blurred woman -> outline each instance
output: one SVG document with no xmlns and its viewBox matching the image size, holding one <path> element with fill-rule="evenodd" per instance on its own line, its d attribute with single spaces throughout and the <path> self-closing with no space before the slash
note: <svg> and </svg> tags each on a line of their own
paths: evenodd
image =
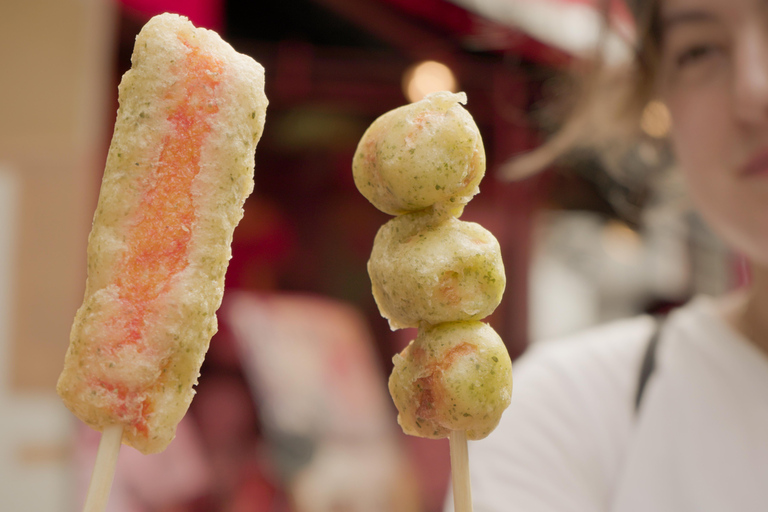
<svg viewBox="0 0 768 512">
<path fill-rule="evenodd" d="M 475 511 L 618 511 L 768 511 L 768 239 L 768 2 L 761 0 L 640 0 L 636 12 L 640 34 L 632 97 L 637 106 L 656 98 L 666 104 L 672 118 L 671 145 L 695 206 L 724 241 L 750 263 L 750 285 L 724 298 L 698 297 L 670 314 L 660 325 L 649 316 L 614 323 L 567 341 L 548 343 L 527 353 L 517 364 L 512 405 L 491 437 L 469 446 Z"/>
</svg>

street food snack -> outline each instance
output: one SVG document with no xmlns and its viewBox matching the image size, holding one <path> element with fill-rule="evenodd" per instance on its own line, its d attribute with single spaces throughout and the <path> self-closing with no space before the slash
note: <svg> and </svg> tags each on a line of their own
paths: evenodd
<svg viewBox="0 0 768 512">
<path fill-rule="evenodd" d="M 360 140 L 353 162 L 353 176 L 358 189 L 372 204 L 385 213 L 396 215 L 424 209 L 433 206 L 460 216 L 464 206 L 479 190 L 478 186 L 485 173 L 485 154 L 482 139 L 473 118 L 460 104 L 466 103 L 466 93 L 437 92 L 420 101 L 397 108 L 383 115 L 371 124 Z"/>
<path fill-rule="evenodd" d="M 221 302 L 234 228 L 242 217 L 244 201 L 253 189 L 254 152 L 265 122 L 264 68 L 249 57 L 237 53 L 214 32 L 196 28 L 182 16 L 163 14 L 150 19 L 136 38 L 131 70 L 125 74 L 119 87 L 120 104 L 88 245 L 87 279 L 84 300 L 75 317 L 64 367 L 56 388 L 67 406 L 85 423 L 98 430 L 122 425 L 122 441 L 147 454 L 162 451 L 173 438 L 176 426 L 189 407 L 205 353 L 217 326 L 215 313 Z"/>
<path fill-rule="evenodd" d="M 479 188 L 485 169 L 485 157 L 480 133 L 470 114 L 459 105 L 467 102 L 465 93 L 436 92 L 415 103 L 392 110 L 374 121 L 360 140 L 353 161 L 353 174 L 357 188 L 376 208 L 395 216 L 377 232 L 368 266 L 374 296 L 381 315 L 389 320 L 390 328 L 419 327 L 417 336 L 395 359 L 388 386 L 398 412 L 398 422 L 406 434 L 429 438 L 449 438 L 454 505 L 456 512 L 472 512 L 468 462 L 467 439 L 484 439 L 496 426 L 511 400 L 512 382 L 511 360 L 500 337 L 487 323 L 479 322 L 498 307 L 506 283 L 499 245 L 492 234 L 479 225 L 457 219 Z"/>
<path fill-rule="evenodd" d="M 435 439 L 448 437 L 451 431 L 465 431 L 469 440 L 483 439 L 498 425 L 502 413 L 509 405 L 511 398 L 511 360 L 499 335 L 486 323 L 473 321 L 444 323 L 419 330 L 416 338 L 399 354 L 394 357 L 394 366 L 389 382 L 389 390 L 399 412 L 398 422 L 406 434 Z"/>
<path fill-rule="evenodd" d="M 451 216 L 444 218 L 428 212 L 416 212 L 395 217 L 381 227 L 375 238 L 368 266 L 373 295 L 383 317 L 387 318 L 392 328 L 418 327 L 422 323 L 434 324 L 481 319 L 490 315 L 501 301 L 506 282 L 499 244 L 492 234 L 477 223 L 462 221 Z"/>
<path fill-rule="evenodd" d="M 394 109 L 375 121 L 362 137 L 353 160 L 353 172 L 358 189 L 375 207 L 396 216 L 381 227 L 376 235 L 368 265 L 373 294 L 381 315 L 389 320 L 390 328 L 418 327 L 418 336 L 402 353 L 395 356 L 389 388 L 399 413 L 398 421 L 406 434 L 432 438 L 448 437 L 460 431 L 470 439 L 480 439 L 492 432 L 510 401 L 512 385 L 511 360 L 499 335 L 487 324 L 479 321 L 492 313 L 500 303 L 506 282 L 499 244 L 493 235 L 479 224 L 458 220 L 466 204 L 477 192 L 486 167 L 482 140 L 472 117 L 460 104 L 467 102 L 465 93 L 437 92 L 416 103 Z"/>
</svg>

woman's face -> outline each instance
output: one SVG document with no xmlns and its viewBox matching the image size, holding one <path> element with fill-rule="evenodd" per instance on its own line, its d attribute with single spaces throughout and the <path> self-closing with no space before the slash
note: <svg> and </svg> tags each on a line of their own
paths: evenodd
<svg viewBox="0 0 768 512">
<path fill-rule="evenodd" d="M 768 266 L 768 2 L 764 0 L 661 0 L 660 21 L 662 29 L 661 48 L 660 92 L 673 118 L 672 138 L 675 154 L 688 181 L 693 198 L 702 214 L 720 235 L 736 249 L 756 261 Z"/>
</svg>

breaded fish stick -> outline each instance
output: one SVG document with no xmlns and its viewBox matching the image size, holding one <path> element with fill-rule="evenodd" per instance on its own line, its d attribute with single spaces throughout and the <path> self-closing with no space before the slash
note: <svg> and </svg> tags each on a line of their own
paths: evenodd
<svg viewBox="0 0 768 512">
<path fill-rule="evenodd" d="M 263 129 L 267 104 L 263 67 L 249 57 L 237 53 L 214 32 L 196 28 L 183 17 L 165 13 L 150 20 L 136 38 L 131 70 L 125 74 L 119 87 L 119 109 L 88 245 L 87 281 L 84 300 L 75 317 L 63 371 L 56 387 L 69 410 L 96 430 L 122 425 L 124 442 L 147 454 L 162 451 L 174 437 L 176 426 L 189 408 L 205 353 L 217 327 L 216 312 L 221 303 L 234 228 L 242 217 L 244 201 L 253 189 L 254 151 Z"/>
</svg>

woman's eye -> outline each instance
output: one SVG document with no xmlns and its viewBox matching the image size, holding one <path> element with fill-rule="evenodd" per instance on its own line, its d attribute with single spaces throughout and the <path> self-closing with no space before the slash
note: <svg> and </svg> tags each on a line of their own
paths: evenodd
<svg viewBox="0 0 768 512">
<path fill-rule="evenodd" d="M 693 64 L 713 55 L 718 50 L 714 45 L 699 45 L 693 46 L 683 51 L 677 55 L 675 62 L 678 68 L 682 68 L 688 65 Z"/>
</svg>

